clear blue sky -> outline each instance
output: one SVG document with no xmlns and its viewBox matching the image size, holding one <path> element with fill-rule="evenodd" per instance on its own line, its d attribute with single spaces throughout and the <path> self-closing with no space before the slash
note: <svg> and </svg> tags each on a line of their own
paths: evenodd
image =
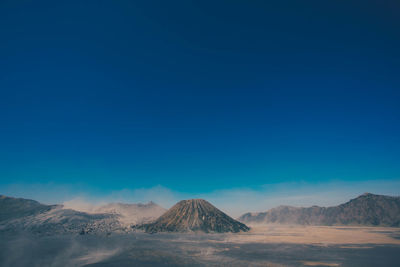
<svg viewBox="0 0 400 267">
<path fill-rule="evenodd" d="M 303 182 L 318 184 L 334 180 L 353 181 L 388 179 L 400 181 L 400 1 L 70 1 L 37 1 L 1 0 L 0 8 L 0 187 L 15 184 L 81 184 L 102 192 L 127 188 L 146 188 L 158 185 L 189 194 L 244 187 L 256 189 L 266 184 Z"/>
</svg>

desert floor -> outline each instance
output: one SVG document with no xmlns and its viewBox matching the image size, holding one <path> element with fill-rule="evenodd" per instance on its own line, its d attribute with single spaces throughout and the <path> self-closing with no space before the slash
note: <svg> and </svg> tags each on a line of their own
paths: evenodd
<svg viewBox="0 0 400 267">
<path fill-rule="evenodd" d="M 233 235 L 227 238 L 230 242 L 246 243 L 250 242 L 273 243 L 308 244 L 322 245 L 341 244 L 345 245 L 364 244 L 387 244 L 400 245 L 400 228 L 378 227 L 337 226 L 302 226 L 294 225 L 290 226 L 269 224 L 265 225 L 259 225 L 248 225 L 252 228 L 250 232 Z"/>
<path fill-rule="evenodd" d="M 63 266 L 89 266 L 94 267 L 119 266 L 261 266 L 399 266 L 400 258 L 400 228 L 354 227 L 333 227 L 262 225 L 253 225 L 251 231 L 247 233 L 231 234 L 183 234 L 165 233 L 153 234 L 137 233 L 120 235 L 116 234 L 100 236 L 91 235 L 73 236 L 68 235 L 52 236 L 39 236 L 26 233 L 0 233 L 0 266 L 50 266 L 54 267 Z"/>
</svg>

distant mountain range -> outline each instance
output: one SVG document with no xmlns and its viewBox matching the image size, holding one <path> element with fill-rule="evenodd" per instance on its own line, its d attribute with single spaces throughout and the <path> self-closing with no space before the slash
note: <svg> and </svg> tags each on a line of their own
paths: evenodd
<svg viewBox="0 0 400 267">
<path fill-rule="evenodd" d="M 33 200 L 9 197 L 0 195 L 0 232 L 13 233 L 21 231 L 47 235 L 62 234 L 98 234 L 125 233 L 143 231 L 150 233 L 161 232 L 214 232 L 219 233 L 248 231 L 249 227 L 244 224 L 263 223 L 295 224 L 306 225 L 351 225 L 400 227 L 400 197 L 383 196 L 366 193 L 341 205 L 332 207 L 324 207 L 314 206 L 306 208 L 282 206 L 264 212 L 244 214 L 236 221 L 206 201 L 201 199 L 184 200 L 179 202 L 168 211 L 153 202 L 145 204 L 133 204 L 113 203 L 97 207 L 85 212 L 67 208 L 62 205 L 45 205 Z"/>
<path fill-rule="evenodd" d="M 180 201 L 154 222 L 143 226 L 145 231 L 150 233 L 159 232 L 194 232 L 198 231 L 203 232 L 215 232 L 219 233 L 228 232 L 233 232 L 248 231 L 249 229 L 247 226 L 233 219 L 221 211 L 205 200 L 201 199 L 193 199 L 189 200 L 184 200 Z"/>
<path fill-rule="evenodd" d="M 246 213 L 239 217 L 239 220 L 245 223 L 270 223 L 289 224 L 312 225 L 352 225 L 375 226 L 383 226 L 400 227 L 400 197 L 395 197 L 379 195 L 375 195 L 370 193 L 366 193 L 358 197 L 338 206 L 328 207 L 324 207 L 314 206 L 305 208 L 288 206 L 281 206 L 269 210 L 265 212 L 251 213 Z"/>
</svg>

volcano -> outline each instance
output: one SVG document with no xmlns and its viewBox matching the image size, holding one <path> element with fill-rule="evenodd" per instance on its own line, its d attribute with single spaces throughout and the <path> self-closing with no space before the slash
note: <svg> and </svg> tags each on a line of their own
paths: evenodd
<svg viewBox="0 0 400 267">
<path fill-rule="evenodd" d="M 203 232 L 207 233 L 212 232 L 220 233 L 229 232 L 235 232 L 248 231 L 250 228 L 246 226 L 246 225 L 235 220 L 224 213 L 205 200 L 201 199 L 193 199 L 189 200 L 182 200 L 176 204 L 154 222 L 143 226 L 147 233 L 164 232 Z"/>
</svg>

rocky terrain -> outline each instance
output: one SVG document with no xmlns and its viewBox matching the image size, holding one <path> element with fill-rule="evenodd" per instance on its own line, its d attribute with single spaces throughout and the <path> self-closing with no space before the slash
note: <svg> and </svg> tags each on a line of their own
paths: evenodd
<svg viewBox="0 0 400 267">
<path fill-rule="evenodd" d="M 150 233 L 159 232 L 207 232 L 215 232 L 219 233 L 228 232 L 233 232 L 248 231 L 249 229 L 247 226 L 233 219 L 221 211 L 205 200 L 201 199 L 193 199 L 189 200 L 183 200 L 179 202 L 170 209 L 153 223 L 148 224 L 144 226 L 145 231 Z"/>
<path fill-rule="evenodd" d="M 254 213 L 247 213 L 241 216 L 239 220 L 245 223 L 269 223 L 290 224 L 313 225 L 352 225 L 375 226 L 383 226 L 400 227 L 400 197 L 393 197 L 366 193 L 358 197 L 338 206 L 330 207 L 324 207 L 314 206 L 305 208 L 286 206 L 281 206 L 264 212 Z"/>
<path fill-rule="evenodd" d="M 6 220 L 14 219 L 26 216 L 33 215 L 44 212 L 48 211 L 54 207 L 54 206 L 45 205 L 41 204 L 37 201 L 19 198 L 15 198 L 9 197 L 2 195 L 0 195 L 0 222 Z"/>
<path fill-rule="evenodd" d="M 129 232 L 133 231 L 131 226 L 140 223 L 147 223 L 154 220 L 164 213 L 165 209 L 152 202 L 147 204 L 127 204 L 113 203 L 98 207 L 93 212 L 84 212 L 70 209 L 66 209 L 63 205 L 45 205 L 35 201 L 26 199 L 0 196 L 0 232 L 14 232 L 27 231 L 34 233 L 47 235 L 64 234 L 104 234 Z"/>
</svg>

